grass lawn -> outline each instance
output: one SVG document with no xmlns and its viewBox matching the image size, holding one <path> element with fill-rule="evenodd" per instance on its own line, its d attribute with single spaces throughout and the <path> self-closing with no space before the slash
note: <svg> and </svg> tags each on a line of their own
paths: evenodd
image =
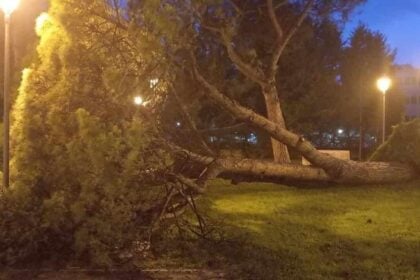
<svg viewBox="0 0 420 280">
<path fill-rule="evenodd" d="M 233 279 L 420 279 L 420 182 L 389 186 L 365 186 L 355 187 L 341 186 L 303 187 L 256 183 L 243 183 L 234 187 L 228 181 L 218 180 L 213 182 L 208 198 L 201 201 L 201 210 L 207 212 L 211 219 L 223 226 L 221 232 L 226 235 L 219 241 L 180 242 L 166 248 L 168 258 L 184 258 L 193 265 L 202 265 L 229 270 Z"/>
</svg>

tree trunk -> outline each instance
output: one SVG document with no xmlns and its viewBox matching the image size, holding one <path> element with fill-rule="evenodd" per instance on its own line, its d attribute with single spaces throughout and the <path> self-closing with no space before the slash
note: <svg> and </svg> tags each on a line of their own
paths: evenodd
<svg viewBox="0 0 420 280">
<path fill-rule="evenodd" d="M 338 159 L 319 151 L 308 141 L 302 137 L 288 130 L 276 123 L 256 113 L 250 109 L 242 106 L 237 102 L 229 98 L 208 82 L 200 73 L 194 64 L 194 72 L 198 80 L 206 89 L 205 94 L 225 110 L 237 119 L 248 123 L 267 132 L 272 137 L 284 144 L 295 149 L 299 152 L 310 162 L 315 166 L 323 169 L 333 181 L 353 184 L 368 183 L 387 183 L 418 178 L 419 173 L 411 165 L 388 163 L 363 163 Z"/>
<path fill-rule="evenodd" d="M 265 102 L 267 113 L 267 118 L 271 121 L 277 124 L 283 128 L 286 128 L 283 113 L 281 108 L 279 99 L 277 91 L 275 86 L 270 86 L 264 89 L 263 95 L 264 93 Z M 290 158 L 287 146 L 280 142 L 274 138 L 271 138 L 271 142 L 274 162 L 279 163 L 290 163 Z"/>
<path fill-rule="evenodd" d="M 321 168 L 296 164 L 279 164 L 275 162 L 251 159 L 223 158 L 215 159 L 208 156 L 203 156 L 181 148 L 175 147 L 180 153 L 188 156 L 188 159 L 207 166 L 218 166 L 218 174 L 223 173 L 228 173 L 267 177 L 272 177 L 281 179 L 285 178 L 290 179 L 310 181 L 360 184 L 391 183 L 397 183 L 413 179 L 416 175 L 416 171 L 412 168 L 404 164 L 398 163 L 368 162 L 362 163 L 358 163 L 350 161 L 345 161 L 346 167 L 341 177 L 333 177 L 327 173 Z"/>
</svg>

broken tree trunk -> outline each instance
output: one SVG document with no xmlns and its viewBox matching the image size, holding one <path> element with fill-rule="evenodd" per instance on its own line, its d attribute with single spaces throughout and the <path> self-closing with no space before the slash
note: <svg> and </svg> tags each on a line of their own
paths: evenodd
<svg viewBox="0 0 420 280">
<path fill-rule="evenodd" d="M 280 102 L 277 91 L 274 84 L 271 84 L 264 88 L 263 92 L 267 113 L 267 118 L 271 121 L 277 124 L 282 128 L 286 128 L 284 117 L 281 109 Z M 279 163 L 290 163 L 290 158 L 287 146 L 272 137 L 271 140 L 273 156 L 274 162 Z"/>
<path fill-rule="evenodd" d="M 193 66 L 194 73 L 199 83 L 206 89 L 204 93 L 217 104 L 237 119 L 248 123 L 267 132 L 272 137 L 284 144 L 295 149 L 299 152 L 310 162 L 315 166 L 323 169 L 333 181 L 338 182 L 357 184 L 366 183 L 387 183 L 405 181 L 415 178 L 420 174 L 412 166 L 398 163 L 378 163 L 372 162 L 364 163 L 351 161 L 341 160 L 320 152 L 308 141 L 301 136 L 289 131 L 277 124 L 247 108 L 223 94 L 214 86 L 209 83 L 200 73 L 195 62 Z"/>
<path fill-rule="evenodd" d="M 224 173 L 228 173 L 267 177 L 273 177 L 281 179 L 289 179 L 309 181 L 330 182 L 339 182 L 360 184 L 391 183 L 396 183 L 413 179 L 415 175 L 415 170 L 408 166 L 400 163 L 371 162 L 359 163 L 348 161 L 346 170 L 344 172 L 349 172 L 338 178 L 331 176 L 321 168 L 312 166 L 307 166 L 296 164 L 281 164 L 270 161 L 252 159 L 220 158 L 216 159 L 211 157 L 200 155 L 184 149 L 176 148 L 181 152 L 188 156 L 189 159 L 198 163 L 209 166 L 216 165 L 219 167 L 219 174 Z M 343 180 L 342 178 L 349 178 L 351 175 L 352 181 Z"/>
</svg>

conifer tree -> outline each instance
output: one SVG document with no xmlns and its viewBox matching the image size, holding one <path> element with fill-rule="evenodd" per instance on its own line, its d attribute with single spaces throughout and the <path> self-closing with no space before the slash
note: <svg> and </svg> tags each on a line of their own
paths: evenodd
<svg viewBox="0 0 420 280">
<path fill-rule="evenodd" d="M 132 103 L 135 80 L 129 72 L 141 73 L 141 57 L 131 63 L 126 60 L 124 46 L 126 33 L 113 30 L 98 17 L 86 17 L 86 12 L 93 10 L 113 17 L 112 10 L 105 1 L 69 1 L 53 0 L 48 14 L 43 14 L 37 21 L 37 32 L 40 37 L 37 61 L 25 71 L 13 113 L 12 144 L 11 189 L 5 191 L 0 202 L 0 260 L 8 264 L 34 258 L 47 259 L 57 255 L 62 259 L 71 258 L 95 265 L 108 266 L 115 262 L 114 254 L 131 248 L 132 244 L 147 235 L 143 227 L 149 226 L 150 216 L 142 217 L 142 210 L 152 206 L 157 196 L 157 190 L 151 187 L 161 183 L 161 179 L 157 174 L 171 164 L 170 156 L 155 143 L 154 131 L 143 120 Z"/>
</svg>

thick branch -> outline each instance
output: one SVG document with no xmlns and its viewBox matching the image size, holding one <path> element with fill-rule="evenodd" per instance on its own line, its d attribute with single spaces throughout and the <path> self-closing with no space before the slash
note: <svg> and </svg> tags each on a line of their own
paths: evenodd
<svg viewBox="0 0 420 280">
<path fill-rule="evenodd" d="M 235 48 L 230 36 L 226 32 L 225 30 L 205 24 L 199 12 L 195 12 L 197 16 L 201 19 L 201 26 L 211 32 L 216 34 L 220 36 L 222 44 L 224 45 L 227 51 L 228 55 L 230 59 L 236 66 L 241 73 L 246 77 L 260 85 L 266 85 L 266 79 L 264 75 L 263 71 L 257 71 L 260 69 L 256 69 L 243 60 L 240 55 L 236 52 Z M 233 6 L 238 13 L 241 14 L 241 12 L 239 8 L 233 1 L 229 1 Z"/>
<path fill-rule="evenodd" d="M 263 86 L 267 84 L 266 79 L 263 73 L 257 69 L 245 62 L 236 51 L 233 43 L 231 39 L 223 29 L 220 32 L 223 44 L 225 45 L 228 55 L 231 60 L 237 67 L 240 72 L 248 78 L 260 85 Z"/>
<path fill-rule="evenodd" d="M 215 164 L 219 168 L 218 173 L 229 173 L 259 176 L 266 176 L 280 178 L 285 178 L 299 180 L 322 181 L 332 181 L 332 179 L 323 169 L 314 167 L 294 164 L 283 164 L 275 163 L 271 161 L 267 161 L 251 159 L 222 158 L 216 159 L 209 157 L 200 155 L 184 149 L 178 148 L 178 150 L 187 156 L 191 160 L 204 165 Z"/>
<path fill-rule="evenodd" d="M 193 70 L 197 79 L 207 90 L 206 95 L 219 105 L 238 119 L 249 123 L 265 131 L 277 140 L 289 146 L 294 148 L 313 164 L 325 170 L 328 175 L 335 181 L 350 182 L 384 182 L 383 176 L 386 176 L 386 170 L 399 170 L 397 177 L 394 173 L 389 179 L 393 182 L 407 180 L 416 176 L 415 170 L 408 166 L 401 164 L 382 163 L 379 168 L 368 168 L 370 164 L 341 160 L 320 152 L 309 142 L 302 137 L 295 134 L 283 128 L 279 125 L 256 113 L 224 95 L 214 86 L 209 83 L 200 73 L 193 57 Z"/>
<path fill-rule="evenodd" d="M 338 173 L 337 168 L 337 163 L 339 166 L 342 160 L 335 159 L 328 155 L 320 154 L 309 142 L 295 134 L 283 128 L 279 125 L 256 113 L 250 109 L 242 106 L 237 102 L 229 98 L 223 94 L 214 86 L 209 83 L 201 74 L 198 69 L 194 55 L 191 54 L 193 61 L 193 70 L 196 77 L 200 84 L 206 88 L 205 94 L 231 114 L 236 118 L 240 120 L 251 124 L 268 132 L 271 136 L 284 144 L 295 148 L 300 152 L 313 164 L 327 170 L 327 172 Z M 332 160 L 333 164 L 329 164 Z"/>
</svg>

